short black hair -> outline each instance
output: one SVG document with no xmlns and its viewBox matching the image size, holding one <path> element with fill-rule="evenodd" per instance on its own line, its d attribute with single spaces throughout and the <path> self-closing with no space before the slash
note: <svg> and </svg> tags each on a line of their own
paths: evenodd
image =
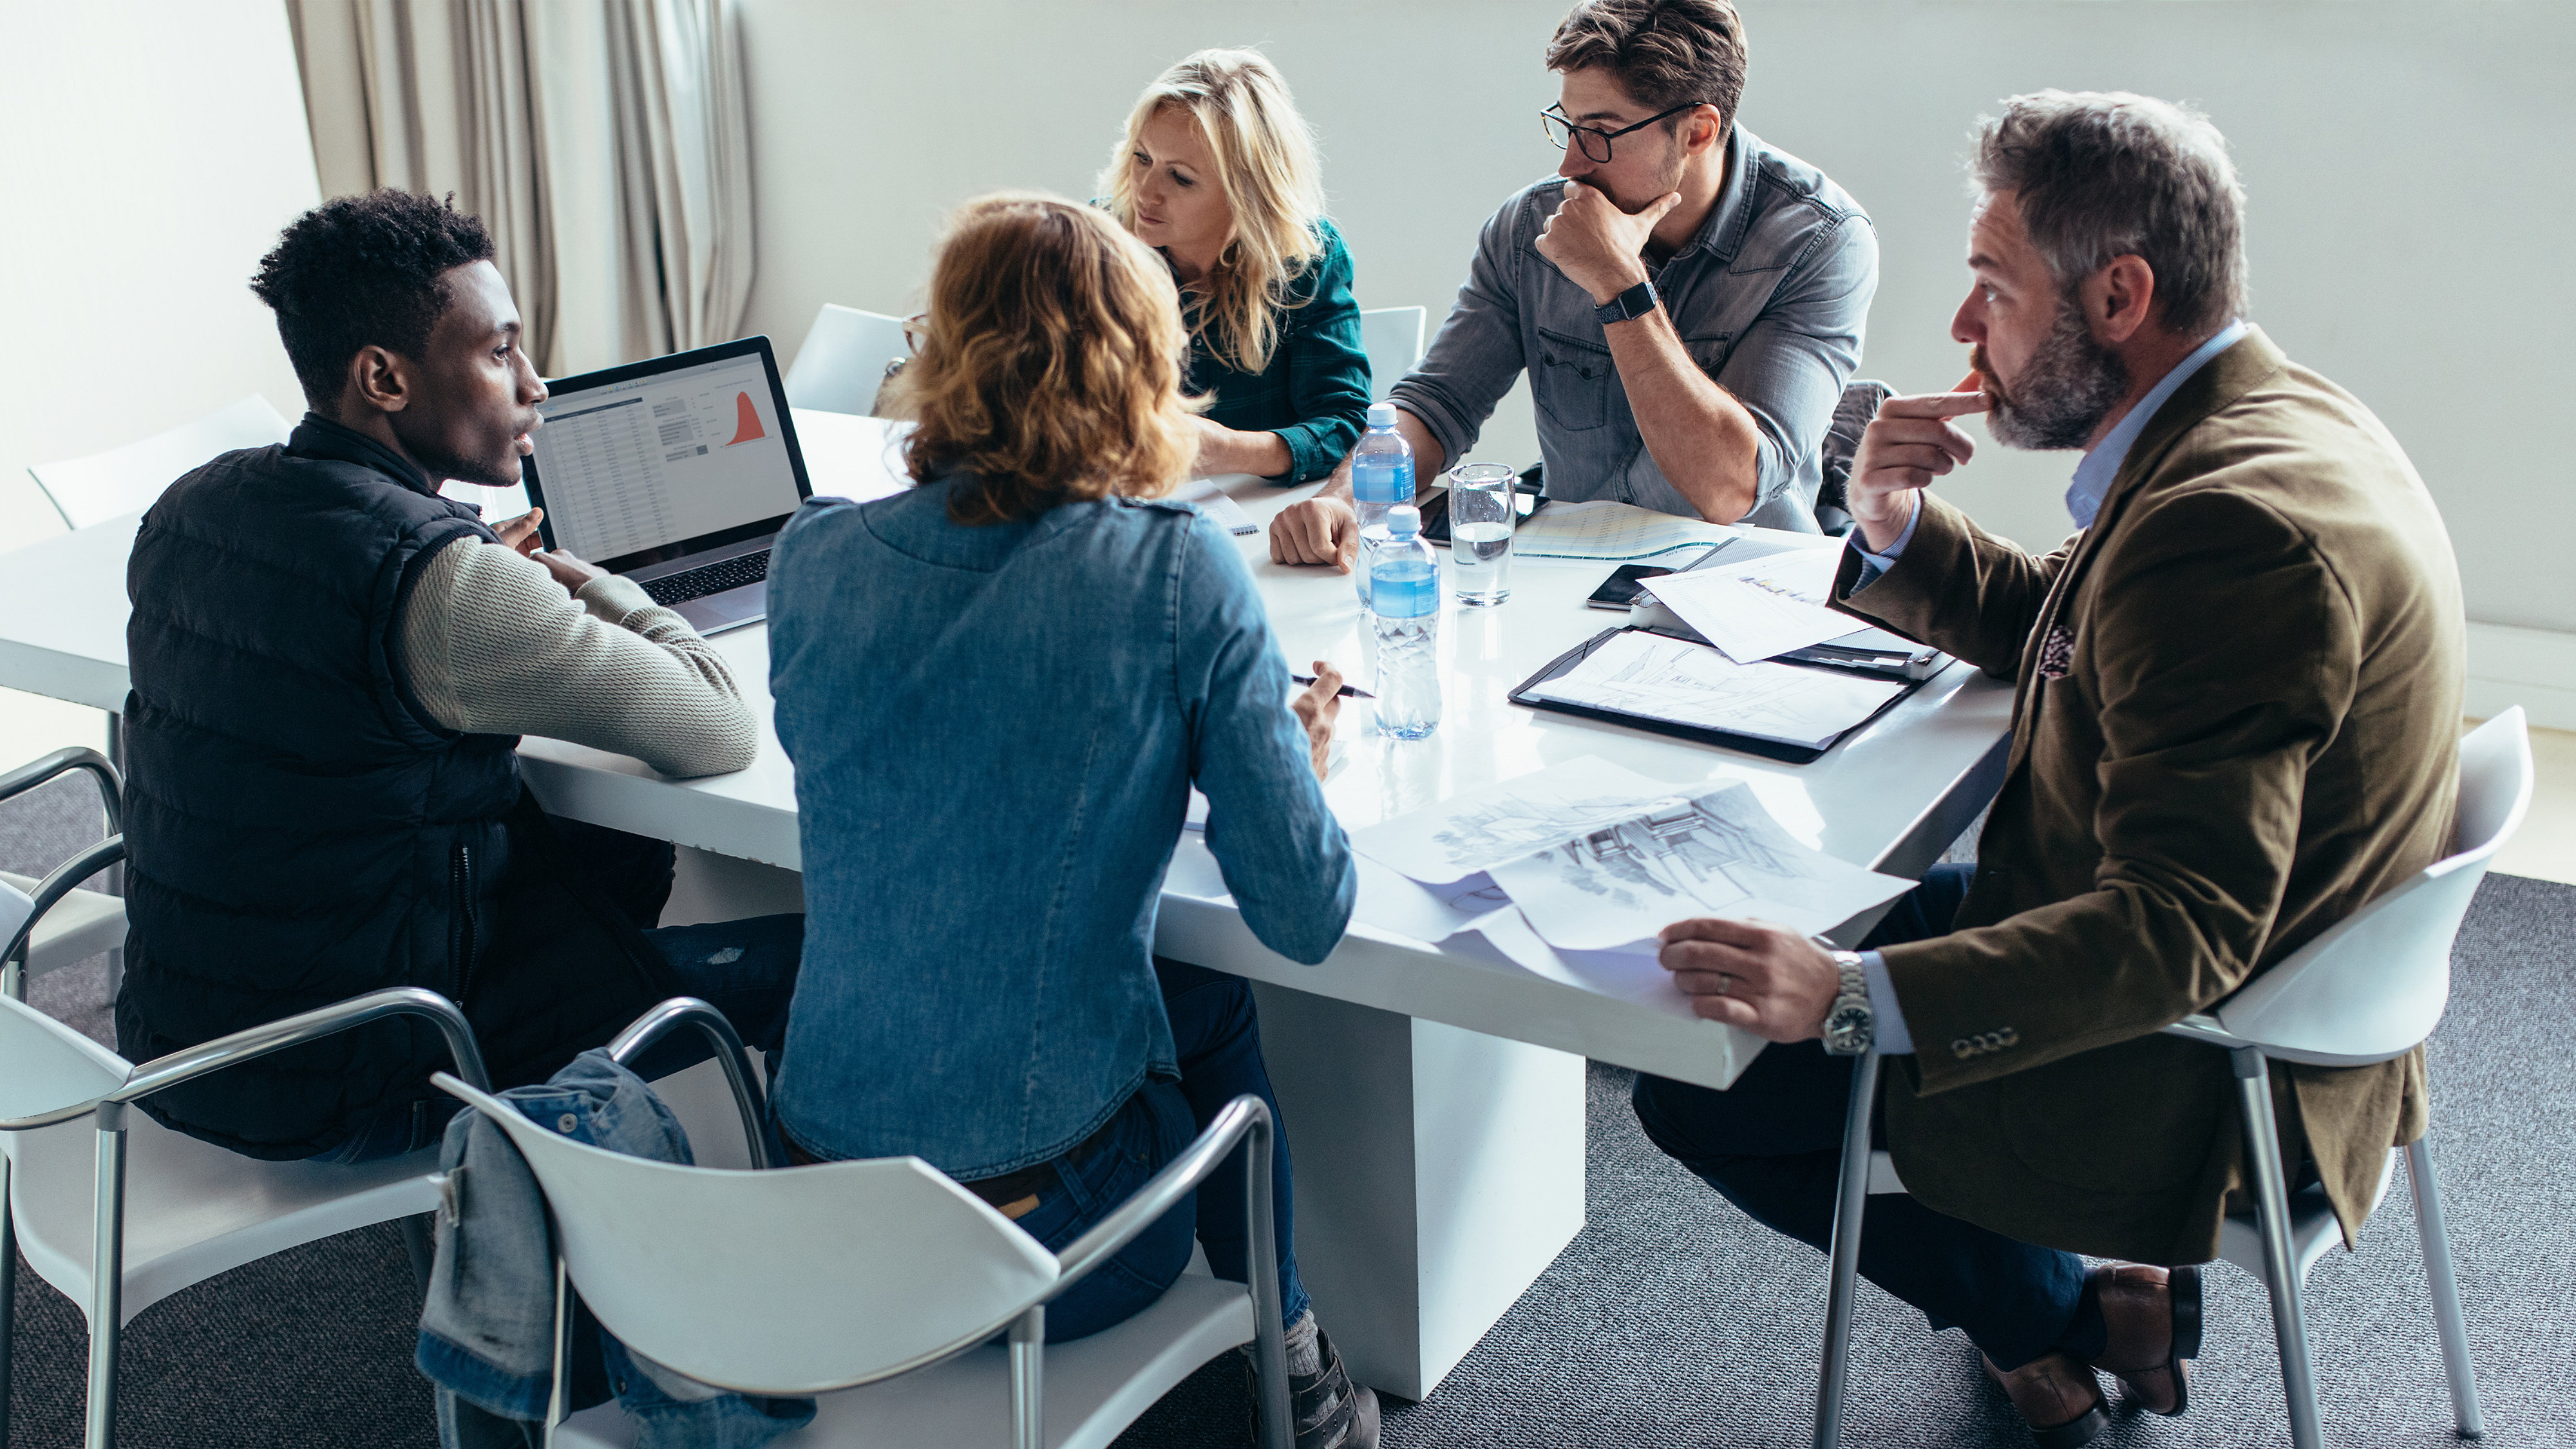
<svg viewBox="0 0 2576 1449">
<path fill-rule="evenodd" d="M 417 359 L 452 297 L 440 278 L 453 268 L 496 257 L 491 235 L 478 217 L 455 210 L 452 194 L 443 200 L 389 188 L 332 200 L 290 223 L 251 281 L 251 291 L 276 312 L 281 339 L 312 409 L 328 414 L 338 406 L 350 361 L 363 346 L 376 345 Z"/>
</svg>

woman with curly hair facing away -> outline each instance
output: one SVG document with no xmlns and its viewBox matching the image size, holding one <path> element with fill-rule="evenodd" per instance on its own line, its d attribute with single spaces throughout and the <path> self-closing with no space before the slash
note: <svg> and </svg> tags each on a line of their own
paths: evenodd
<svg viewBox="0 0 2576 1449">
<path fill-rule="evenodd" d="M 791 1156 L 806 1161 L 920 1155 L 1058 1251 L 1129 1198 L 1240 1093 L 1272 1101 L 1250 992 L 1240 979 L 1152 956 L 1156 906 L 1193 783 L 1211 800 L 1206 837 L 1253 933 L 1280 955 L 1317 963 L 1340 941 L 1356 891 L 1352 855 L 1318 783 L 1341 676 L 1318 662 L 1318 684 L 1297 696 L 1234 540 L 1185 504 L 1159 501 L 1192 467 L 1195 420 L 1178 387 L 1188 343 L 1163 262 L 1100 211 L 1047 195 L 1003 194 L 961 207 L 935 261 L 925 348 L 902 376 L 912 490 L 866 504 L 815 498 L 778 538 L 770 582 L 770 649 L 778 735 L 795 765 L 809 934 L 775 1099 Z M 1188 1264 L 1194 1233 L 1216 1274 L 1246 1281 L 1250 1260 L 1241 1172 L 1224 1172 L 1048 1309 L 1048 1337 L 1077 1339 L 1148 1307 Z M 1293 1259 L 1290 1171 L 1283 1138 L 1273 1171 L 1279 1269 L 1300 1446 L 1374 1445 L 1378 1412 L 1317 1331 Z"/>
<path fill-rule="evenodd" d="M 1181 297 L 1190 340 L 1186 391 L 1211 400 L 1197 427 L 1196 474 L 1252 473 L 1284 486 L 1329 476 L 1361 433 L 1371 389 L 1347 247 L 1325 212 L 1314 138 L 1277 70 L 1256 51 L 1215 49 L 1196 52 L 1164 72 L 1141 95 L 1099 184 L 1102 206 L 1163 257 Z"/>
</svg>

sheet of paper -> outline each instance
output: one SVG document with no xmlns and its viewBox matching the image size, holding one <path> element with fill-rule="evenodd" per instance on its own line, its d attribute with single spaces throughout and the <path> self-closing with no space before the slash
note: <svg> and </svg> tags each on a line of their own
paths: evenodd
<svg viewBox="0 0 2576 1449">
<path fill-rule="evenodd" d="M 1513 556 L 1611 561 L 1645 560 L 1700 549 L 1738 536 L 1730 526 L 1675 516 L 1609 500 L 1552 503 L 1517 525 L 1512 546 Z"/>
<path fill-rule="evenodd" d="M 1493 867 L 1490 873 L 1543 939 L 1562 950 L 1601 951 L 1637 946 L 1675 920 L 1701 916 L 1765 919 L 1809 933 L 1823 932 L 1910 889 L 1913 883 L 1841 861 L 1803 845 L 1780 828 L 1745 783 L 1736 780 L 1687 799 L 1645 811 L 1574 839 Z"/>
<path fill-rule="evenodd" d="M 1352 920 L 1425 942 L 1438 943 L 1475 924 L 1481 917 L 1510 909 L 1510 901 L 1488 875 L 1480 872 L 1455 882 L 1433 886 L 1421 884 L 1373 860 L 1362 858 L 1358 863 L 1358 889 Z"/>
<path fill-rule="evenodd" d="M 1737 663 L 1753 663 L 1853 632 L 1854 620 L 1825 607 L 1840 556 L 1836 548 L 1801 548 L 1645 580 L 1643 587 Z"/>
<path fill-rule="evenodd" d="M 1259 526 L 1238 503 L 1222 490 L 1225 485 L 1247 475 L 1222 475 L 1189 480 L 1171 496 L 1195 504 L 1201 512 L 1236 536 L 1249 535 L 1259 532 Z"/>
<path fill-rule="evenodd" d="M 1355 849 L 1419 882 L 1442 886 L 1660 804 L 1680 801 L 1704 785 L 1677 789 L 1590 755 L 1539 772 L 1460 794 L 1426 808 L 1352 833 Z"/>
<path fill-rule="evenodd" d="M 1736 664 L 1707 646 L 1638 630 L 1619 633 L 1563 675 L 1531 687 L 1534 697 L 1702 728 L 1717 729 L 1814 749 L 1868 718 L 1906 687 L 1902 683 L 1777 663 Z"/>
</svg>

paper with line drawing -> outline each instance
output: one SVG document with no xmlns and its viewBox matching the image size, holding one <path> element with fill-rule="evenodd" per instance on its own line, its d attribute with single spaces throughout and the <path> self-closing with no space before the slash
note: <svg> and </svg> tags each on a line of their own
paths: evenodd
<svg viewBox="0 0 2576 1449">
<path fill-rule="evenodd" d="M 1812 933 L 1825 931 L 1910 889 L 1913 883 L 1846 863 L 1802 845 L 1779 826 L 1745 783 L 1735 780 L 1686 799 L 1663 802 L 1515 860 L 1494 865 L 1489 872 L 1544 940 L 1561 949 L 1606 950 L 1648 940 L 1672 921 L 1699 916 L 1756 917 Z"/>
<path fill-rule="evenodd" d="M 1590 755 L 1539 772 L 1456 795 L 1434 806 L 1351 833 L 1352 844 L 1360 852 L 1420 882 L 1441 886 L 1629 816 L 1660 802 L 1678 802 L 1706 786 L 1672 787 Z"/>
</svg>

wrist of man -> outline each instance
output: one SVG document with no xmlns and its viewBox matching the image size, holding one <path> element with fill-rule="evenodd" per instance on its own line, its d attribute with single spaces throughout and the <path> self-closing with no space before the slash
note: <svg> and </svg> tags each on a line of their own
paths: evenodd
<svg viewBox="0 0 2576 1449">
<path fill-rule="evenodd" d="M 1630 266 L 1597 279 L 1586 287 L 1596 307 L 1605 306 L 1639 284 L 1651 280 L 1642 262 L 1632 260 Z"/>
</svg>

